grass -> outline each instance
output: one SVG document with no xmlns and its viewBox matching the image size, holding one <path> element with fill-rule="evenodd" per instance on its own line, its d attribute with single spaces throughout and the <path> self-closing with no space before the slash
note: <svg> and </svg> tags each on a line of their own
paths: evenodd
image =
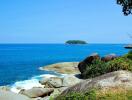
<svg viewBox="0 0 132 100">
<path fill-rule="evenodd" d="M 132 100 L 132 90 L 127 90 L 123 88 L 117 87 L 116 88 L 112 88 L 104 90 L 97 90 L 93 89 L 85 93 L 79 93 L 75 92 L 77 93 L 73 92 L 75 93 L 70 93 L 65 96 L 60 96 L 57 98 L 55 99 L 58 100 Z"/>
</svg>

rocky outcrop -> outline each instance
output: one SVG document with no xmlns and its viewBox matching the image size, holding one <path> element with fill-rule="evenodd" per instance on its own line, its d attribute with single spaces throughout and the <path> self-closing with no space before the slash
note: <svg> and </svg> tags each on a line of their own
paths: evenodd
<svg viewBox="0 0 132 100">
<path fill-rule="evenodd" d="M 44 87 L 51 88 L 57 88 L 62 87 L 63 82 L 62 78 L 56 77 L 50 77 L 50 78 L 39 82 L 44 85 L 46 86 Z"/>
<path fill-rule="evenodd" d="M 94 61 L 97 60 L 104 62 L 107 62 L 113 60 L 118 57 L 116 54 L 112 54 L 106 55 L 106 56 L 101 58 L 97 53 L 94 53 L 92 54 L 78 64 L 78 68 L 81 73 L 82 77 L 85 78 L 83 75 L 86 71 L 87 67 L 92 66 L 90 65 L 94 64 Z"/>
<path fill-rule="evenodd" d="M 107 62 L 112 60 L 118 57 L 117 56 L 116 54 L 108 54 L 110 55 L 106 55 L 106 56 L 101 58 L 101 60 Z"/>
<path fill-rule="evenodd" d="M 98 53 L 94 53 L 92 54 L 85 59 L 81 62 L 78 64 L 79 71 L 82 73 L 86 70 L 87 65 L 88 65 L 92 64 L 93 60 L 95 60 L 100 59 L 100 55 L 99 57 Z"/>
<path fill-rule="evenodd" d="M 72 86 L 82 81 L 80 80 L 82 79 L 78 79 L 76 76 L 72 75 L 68 75 L 64 77 L 63 80 L 63 86 L 66 87 Z"/>
<path fill-rule="evenodd" d="M 32 100 L 30 99 L 26 96 L 20 94 L 16 94 L 12 92 L 1 90 L 0 91 L 0 100 Z"/>
<path fill-rule="evenodd" d="M 25 90 L 21 90 L 20 93 L 21 94 L 25 95 L 31 98 L 44 97 L 49 95 L 55 90 L 51 88 L 31 88 L 33 89 Z"/>
<path fill-rule="evenodd" d="M 38 68 L 41 70 L 53 71 L 64 74 L 79 74 L 80 73 L 77 66 L 78 66 L 78 62 L 61 62 L 63 63 L 58 63 L 49 65 L 42 67 Z"/>
<path fill-rule="evenodd" d="M 58 77 L 51 77 L 43 79 L 42 78 L 39 82 L 43 85 L 45 85 L 45 88 L 56 88 L 67 87 L 72 86 L 82 81 L 82 79 L 80 79 L 74 75 L 66 75 L 62 78 Z"/>
<path fill-rule="evenodd" d="M 103 75 L 92 79 L 88 79 L 82 82 L 71 87 L 70 87 L 63 92 L 62 95 L 66 95 L 67 93 L 74 92 L 85 92 L 93 88 L 98 88 L 103 89 L 113 87 L 120 87 L 118 86 L 123 87 L 127 88 L 125 89 L 129 88 L 127 89 L 132 89 L 132 73 L 127 71 L 116 71 L 114 72 L 113 72 L 106 74 Z"/>
<path fill-rule="evenodd" d="M 69 87 L 74 85 L 82 81 L 82 80 L 77 77 L 74 75 L 66 75 L 62 78 L 58 77 L 51 77 L 45 78 L 41 80 L 40 81 L 41 84 L 46 86 L 43 87 L 48 88 L 54 88 L 54 92 L 50 95 L 53 99 L 54 98 L 59 95 L 65 90 Z"/>
</svg>

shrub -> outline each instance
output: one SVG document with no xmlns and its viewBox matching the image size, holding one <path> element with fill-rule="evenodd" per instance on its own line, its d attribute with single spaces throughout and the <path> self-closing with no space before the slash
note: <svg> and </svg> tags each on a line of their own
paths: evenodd
<svg viewBox="0 0 132 100">
<path fill-rule="evenodd" d="M 91 63 L 93 64 L 87 65 L 87 66 L 84 72 L 82 73 L 81 73 L 83 78 L 89 78 L 94 77 L 107 73 L 120 70 L 125 70 L 132 71 L 132 60 L 127 57 L 131 57 L 129 56 L 132 55 L 131 53 L 127 53 L 129 54 L 127 56 L 115 58 L 115 59 L 108 62 L 104 62 L 100 60 L 95 60 Z"/>
<path fill-rule="evenodd" d="M 129 53 L 125 55 L 127 58 L 132 60 L 132 50 L 128 52 Z"/>
<path fill-rule="evenodd" d="M 77 92 L 68 93 L 68 94 L 63 96 L 63 95 L 60 96 L 55 99 L 58 100 L 96 100 L 96 91 L 93 89 L 85 93 L 81 93 Z"/>
<path fill-rule="evenodd" d="M 98 60 L 94 60 L 91 65 L 87 65 L 86 69 L 82 74 L 83 78 L 89 78 L 97 76 L 104 74 L 105 74 L 107 69 L 106 68 L 106 63 L 102 61 L 99 59 Z"/>
<path fill-rule="evenodd" d="M 116 71 L 121 70 L 125 70 L 132 71 L 132 60 L 129 59 L 125 57 L 121 57 L 117 58 L 109 62 L 108 62 L 107 66 L 108 64 L 107 69 L 108 67 L 108 72 Z"/>
</svg>

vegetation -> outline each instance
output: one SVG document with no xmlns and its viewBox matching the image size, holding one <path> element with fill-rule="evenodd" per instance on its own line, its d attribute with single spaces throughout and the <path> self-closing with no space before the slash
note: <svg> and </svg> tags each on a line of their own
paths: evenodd
<svg viewBox="0 0 132 100">
<path fill-rule="evenodd" d="M 80 40 L 70 40 L 66 41 L 66 44 L 87 44 L 87 42 Z"/>
<path fill-rule="evenodd" d="M 132 50 L 130 51 L 129 52 L 129 53 L 125 55 L 126 57 L 132 60 Z"/>
<path fill-rule="evenodd" d="M 128 16 L 127 15 L 131 14 L 132 6 L 132 0 L 117 0 L 117 4 L 121 5 L 123 9 L 122 10 L 124 14 L 124 15 Z"/>
<path fill-rule="evenodd" d="M 85 92 L 79 93 L 81 92 L 73 92 L 66 94 L 68 95 L 63 95 L 63 94 L 57 97 L 56 100 L 132 100 L 132 91 L 131 89 L 127 90 L 123 87 L 119 86 L 120 87 L 112 87 L 105 89 L 94 89 L 88 90 L 88 91 L 84 93 Z M 132 72 L 132 51 L 129 52 L 129 53 L 121 57 L 116 58 L 113 60 L 106 62 L 100 60 L 102 59 L 97 59 L 92 62 L 92 64 L 87 65 L 87 67 L 84 73 L 81 74 L 86 78 L 89 78 L 97 76 L 114 71 L 121 70 L 127 70 Z"/>
<path fill-rule="evenodd" d="M 132 51 L 129 52 L 129 53 L 122 57 L 115 58 L 115 59 L 108 62 L 104 62 L 99 59 L 97 60 L 95 60 L 91 63 L 93 64 L 87 65 L 86 70 L 82 73 L 81 73 L 84 79 L 85 78 L 89 78 L 94 77 L 107 73 L 120 70 L 127 70 L 132 72 Z"/>
<path fill-rule="evenodd" d="M 115 88 L 111 88 L 106 90 L 101 90 L 93 89 L 85 93 L 81 93 L 75 92 L 77 93 L 73 92 L 75 93 L 70 93 L 66 95 L 62 95 L 56 98 L 58 99 L 55 100 L 132 100 L 132 90 L 127 90 L 123 88 L 118 88 L 119 87 Z"/>
</svg>

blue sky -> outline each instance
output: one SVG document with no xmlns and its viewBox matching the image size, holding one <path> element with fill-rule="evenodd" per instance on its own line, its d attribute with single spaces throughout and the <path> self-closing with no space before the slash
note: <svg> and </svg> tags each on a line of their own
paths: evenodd
<svg viewBox="0 0 132 100">
<path fill-rule="evenodd" d="M 85 40 L 89 43 L 131 43 L 132 41 L 128 36 L 127 34 L 132 34 L 132 15 L 128 16 L 127 17 L 122 14 L 122 10 L 120 6 L 116 4 L 116 0 L 0 0 L 0 43 L 64 43 L 66 40 L 75 39 Z"/>
</svg>

